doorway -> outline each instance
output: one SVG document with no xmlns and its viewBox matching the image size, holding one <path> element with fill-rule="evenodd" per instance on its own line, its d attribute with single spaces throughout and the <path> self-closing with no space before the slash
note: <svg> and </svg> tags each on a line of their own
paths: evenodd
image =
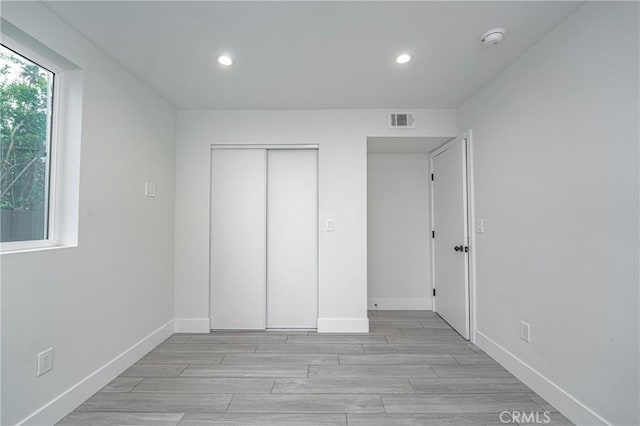
<svg viewBox="0 0 640 426">
<path fill-rule="evenodd" d="M 211 149 L 210 304 L 211 329 L 317 328 L 317 146 L 267 146 L 217 145 Z"/>
<path fill-rule="evenodd" d="M 431 172 L 431 217 L 433 230 L 432 239 L 434 294 L 434 310 L 463 337 L 469 341 L 471 326 L 471 306 L 470 277 L 472 270 L 470 251 L 472 246 L 470 227 L 471 208 L 470 195 L 470 168 L 469 159 L 470 139 L 468 135 L 463 135 L 443 145 L 430 154 Z"/>
<path fill-rule="evenodd" d="M 431 236 L 430 209 L 429 153 L 450 139 L 438 137 L 368 137 L 367 142 L 367 241 L 368 310 L 415 310 L 428 311 L 432 310 Z"/>
</svg>

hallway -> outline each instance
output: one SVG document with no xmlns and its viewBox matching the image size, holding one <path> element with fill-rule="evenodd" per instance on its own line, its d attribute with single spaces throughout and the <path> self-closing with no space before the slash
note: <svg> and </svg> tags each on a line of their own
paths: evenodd
<svg viewBox="0 0 640 426">
<path fill-rule="evenodd" d="M 538 418 L 543 422 L 545 409 L 553 425 L 571 425 L 567 419 L 474 345 L 465 341 L 432 311 L 374 311 L 369 313 L 370 334 L 319 334 L 310 331 L 214 332 L 207 334 L 175 334 L 160 345 L 61 421 L 60 425 L 237 425 L 465 425 L 501 425 L 500 412 L 539 413 Z M 503 419 L 509 421 L 509 415 L 503 414 Z"/>
</svg>

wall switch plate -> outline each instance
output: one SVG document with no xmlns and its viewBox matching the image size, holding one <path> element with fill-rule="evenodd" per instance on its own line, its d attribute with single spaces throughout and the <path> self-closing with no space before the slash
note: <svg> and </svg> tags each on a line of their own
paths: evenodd
<svg viewBox="0 0 640 426">
<path fill-rule="evenodd" d="M 530 342 L 530 325 L 527 323 L 521 320 L 520 325 L 520 338 L 528 343 Z"/>
<path fill-rule="evenodd" d="M 334 219 L 332 218 L 328 218 L 326 221 L 326 231 L 328 232 L 332 232 L 335 230 L 334 225 Z"/>
<path fill-rule="evenodd" d="M 156 196 L 156 192 L 155 183 L 149 182 L 145 182 L 145 196 L 150 197 L 154 197 Z"/>
<path fill-rule="evenodd" d="M 484 233 L 484 219 L 477 219 L 476 222 L 476 232 L 481 234 Z"/>
<path fill-rule="evenodd" d="M 50 348 L 42 352 L 37 355 L 37 376 L 40 376 L 44 374 L 53 369 L 53 348 Z"/>
</svg>

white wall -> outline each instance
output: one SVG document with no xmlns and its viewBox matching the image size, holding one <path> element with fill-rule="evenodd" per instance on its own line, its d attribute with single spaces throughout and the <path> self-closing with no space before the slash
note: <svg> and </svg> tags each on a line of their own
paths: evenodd
<svg viewBox="0 0 640 426">
<path fill-rule="evenodd" d="M 84 69 L 84 92 L 80 181 L 79 243 L 77 247 L 2 255 L 2 425 L 11 425 L 24 419 L 81 381 L 86 380 L 30 420 L 31 424 L 50 424 L 104 384 L 160 338 L 158 334 L 92 376 L 88 376 L 156 330 L 168 324 L 159 334 L 170 333 L 173 313 L 173 238 L 175 112 L 171 107 L 40 4 L 35 2 L 3 2 L 2 13 L 4 18 Z M 54 347 L 54 370 L 36 378 L 36 353 L 50 347 Z M 145 198 L 143 192 L 145 179 L 157 184 L 157 198 Z"/>
<path fill-rule="evenodd" d="M 175 316 L 178 329 L 189 331 L 208 331 L 209 301 L 209 150 L 211 144 L 319 144 L 319 221 L 321 228 L 319 239 L 319 331 L 367 331 L 367 197 L 366 190 L 367 136 L 454 136 L 456 132 L 456 116 L 454 110 L 416 110 L 416 129 L 390 130 L 387 126 L 387 110 L 336 110 L 332 111 L 179 111 L 178 116 L 178 132 L 176 152 L 176 201 Z M 327 217 L 335 218 L 335 233 L 324 232 L 323 226 Z"/>
<path fill-rule="evenodd" d="M 368 285 L 368 309 L 432 309 L 432 288 L 430 266 L 429 186 L 428 153 L 369 153 L 367 168 L 367 237 L 368 259 L 367 267 Z"/>
<path fill-rule="evenodd" d="M 639 108 L 638 3 L 595 2 L 586 4 L 459 108 L 459 131 L 473 129 L 476 217 L 485 219 L 485 234 L 476 234 L 478 344 L 507 365 L 572 420 L 586 425 L 604 421 L 622 425 L 639 424 L 638 303 L 639 216 L 638 203 Z M 531 340 L 528 344 L 519 338 L 519 320 L 531 323 Z"/>
</svg>

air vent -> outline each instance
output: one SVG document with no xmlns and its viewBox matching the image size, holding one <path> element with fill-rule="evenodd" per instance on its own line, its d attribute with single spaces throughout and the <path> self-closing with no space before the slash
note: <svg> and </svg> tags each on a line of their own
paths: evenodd
<svg viewBox="0 0 640 426">
<path fill-rule="evenodd" d="M 415 118 L 414 113 L 390 113 L 389 128 L 415 128 Z"/>
</svg>

